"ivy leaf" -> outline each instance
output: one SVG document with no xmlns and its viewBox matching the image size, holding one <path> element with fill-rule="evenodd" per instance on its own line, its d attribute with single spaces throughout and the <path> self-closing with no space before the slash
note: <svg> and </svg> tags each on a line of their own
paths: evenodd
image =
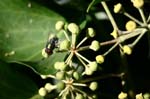
<svg viewBox="0 0 150 99">
<path fill-rule="evenodd" d="M 31 0 L 6 0 L 2 2 L 0 2 L 0 53 L 0 59 L 1 59 L 8 62 L 16 62 L 21 63 L 26 62 L 33 62 L 41 60 L 42 58 L 41 52 L 43 48 L 44 48 L 48 38 L 49 34 L 53 33 L 57 35 L 62 39 L 63 39 L 62 35 L 55 30 L 55 23 L 59 20 L 64 20 L 64 18 L 55 12 L 43 6 L 36 3 Z M 63 61 L 63 56 L 64 58 L 66 54 L 62 54 L 61 59 L 59 57 L 60 54 L 57 55 L 57 53 L 53 55 L 54 61 L 43 64 L 42 63 L 43 67 L 48 66 L 47 68 L 51 68 L 52 71 L 51 65 L 53 67 L 53 63 L 57 60 L 57 58 Z M 41 65 L 39 66 L 34 66 L 29 64 L 25 64 L 32 68 L 34 68 L 34 69 L 42 72 L 46 69 L 42 70 Z M 48 60 L 51 61 L 52 59 Z"/>
<path fill-rule="evenodd" d="M 29 76 L 30 75 L 27 75 L 21 71 L 20 66 L 18 70 L 18 65 L 15 65 L 11 66 L 11 65 L 4 62 L 0 61 L 0 81 L 1 79 L 0 84 L 0 99 L 31 99 L 29 98 L 34 99 L 44 99 L 38 95 L 38 88 L 36 84 Z M 33 97 L 37 96 L 36 97 L 38 98 L 31 98 Z"/>
</svg>

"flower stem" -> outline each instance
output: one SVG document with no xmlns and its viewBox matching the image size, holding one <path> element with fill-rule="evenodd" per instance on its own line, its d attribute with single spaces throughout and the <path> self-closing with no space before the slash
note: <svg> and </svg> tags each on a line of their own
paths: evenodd
<svg viewBox="0 0 150 99">
<path fill-rule="evenodd" d="M 78 56 L 77 57 L 81 63 L 82 63 L 85 68 L 87 67 L 87 66 L 83 60 Z"/>
<path fill-rule="evenodd" d="M 111 40 L 103 42 L 100 43 L 100 46 L 110 45 L 116 43 L 117 41 L 117 39 L 112 39 L 114 40 Z M 76 50 L 77 52 L 87 50 L 89 49 L 89 45 L 87 46 L 80 47 Z"/>
<path fill-rule="evenodd" d="M 106 3 L 107 2 L 102 1 L 101 3 L 108 16 L 108 18 L 109 18 L 111 23 L 113 27 L 113 29 L 119 30 L 117 25 L 108 7 Z"/>
<path fill-rule="evenodd" d="M 143 10 L 140 8 L 138 9 L 143 21 L 145 26 L 147 26 L 147 24 L 145 16 Z"/>
<path fill-rule="evenodd" d="M 87 85 L 86 84 L 78 83 L 73 83 L 74 86 L 79 86 L 86 87 Z"/>
<path fill-rule="evenodd" d="M 64 29 L 63 32 L 67 40 L 70 41 L 69 37 L 66 31 Z"/>
<path fill-rule="evenodd" d="M 124 12 L 123 14 L 129 18 L 134 21 L 141 26 L 143 26 L 143 23 L 138 20 L 129 14 L 130 13 Z"/>
<path fill-rule="evenodd" d="M 86 38 L 83 38 L 81 42 L 75 47 L 78 48 L 79 48 L 81 44 L 83 44 L 88 38 L 89 37 L 84 37 Z"/>
<path fill-rule="evenodd" d="M 118 46 L 119 42 L 116 42 L 108 51 L 103 54 L 103 56 L 105 56 L 111 52 L 112 50 Z"/>
<path fill-rule="evenodd" d="M 146 32 L 142 32 L 144 33 L 141 33 L 131 45 L 131 47 L 135 46 L 138 42 L 143 36 Z"/>
<path fill-rule="evenodd" d="M 150 20 L 150 13 L 147 19 L 147 24 Z"/>
<path fill-rule="evenodd" d="M 75 52 L 75 54 L 84 60 L 88 63 L 92 62 L 90 61 L 86 58 L 77 52 Z"/>
<path fill-rule="evenodd" d="M 75 49 L 76 43 L 76 34 L 72 34 L 72 48 Z"/>
</svg>

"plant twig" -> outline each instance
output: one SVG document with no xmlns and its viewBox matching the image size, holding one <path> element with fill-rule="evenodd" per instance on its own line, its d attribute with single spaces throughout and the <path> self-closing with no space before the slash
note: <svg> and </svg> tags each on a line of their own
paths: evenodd
<svg viewBox="0 0 150 99">
<path fill-rule="evenodd" d="M 110 11 L 106 3 L 107 2 L 102 1 L 101 3 L 108 16 L 108 18 L 109 18 L 111 23 L 113 27 L 113 29 L 119 30 L 119 29 Z"/>
</svg>

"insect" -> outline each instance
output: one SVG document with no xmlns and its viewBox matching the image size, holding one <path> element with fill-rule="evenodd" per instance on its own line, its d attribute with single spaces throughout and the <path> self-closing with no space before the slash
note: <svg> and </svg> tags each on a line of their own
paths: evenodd
<svg viewBox="0 0 150 99">
<path fill-rule="evenodd" d="M 42 55 L 46 58 L 51 55 L 53 54 L 53 50 L 58 47 L 58 40 L 59 40 L 57 36 L 52 35 L 47 42 L 45 47 L 42 52 Z"/>
</svg>

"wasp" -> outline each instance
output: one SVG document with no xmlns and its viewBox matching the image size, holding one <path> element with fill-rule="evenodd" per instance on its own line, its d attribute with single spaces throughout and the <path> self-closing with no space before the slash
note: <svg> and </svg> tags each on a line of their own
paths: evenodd
<svg viewBox="0 0 150 99">
<path fill-rule="evenodd" d="M 47 57 L 53 54 L 53 50 L 58 47 L 58 41 L 59 40 L 57 36 L 54 36 L 54 35 L 49 38 L 49 40 L 47 42 L 46 45 L 43 51 L 42 51 L 42 54 L 44 57 Z M 44 52 L 43 52 L 44 51 Z"/>
</svg>

